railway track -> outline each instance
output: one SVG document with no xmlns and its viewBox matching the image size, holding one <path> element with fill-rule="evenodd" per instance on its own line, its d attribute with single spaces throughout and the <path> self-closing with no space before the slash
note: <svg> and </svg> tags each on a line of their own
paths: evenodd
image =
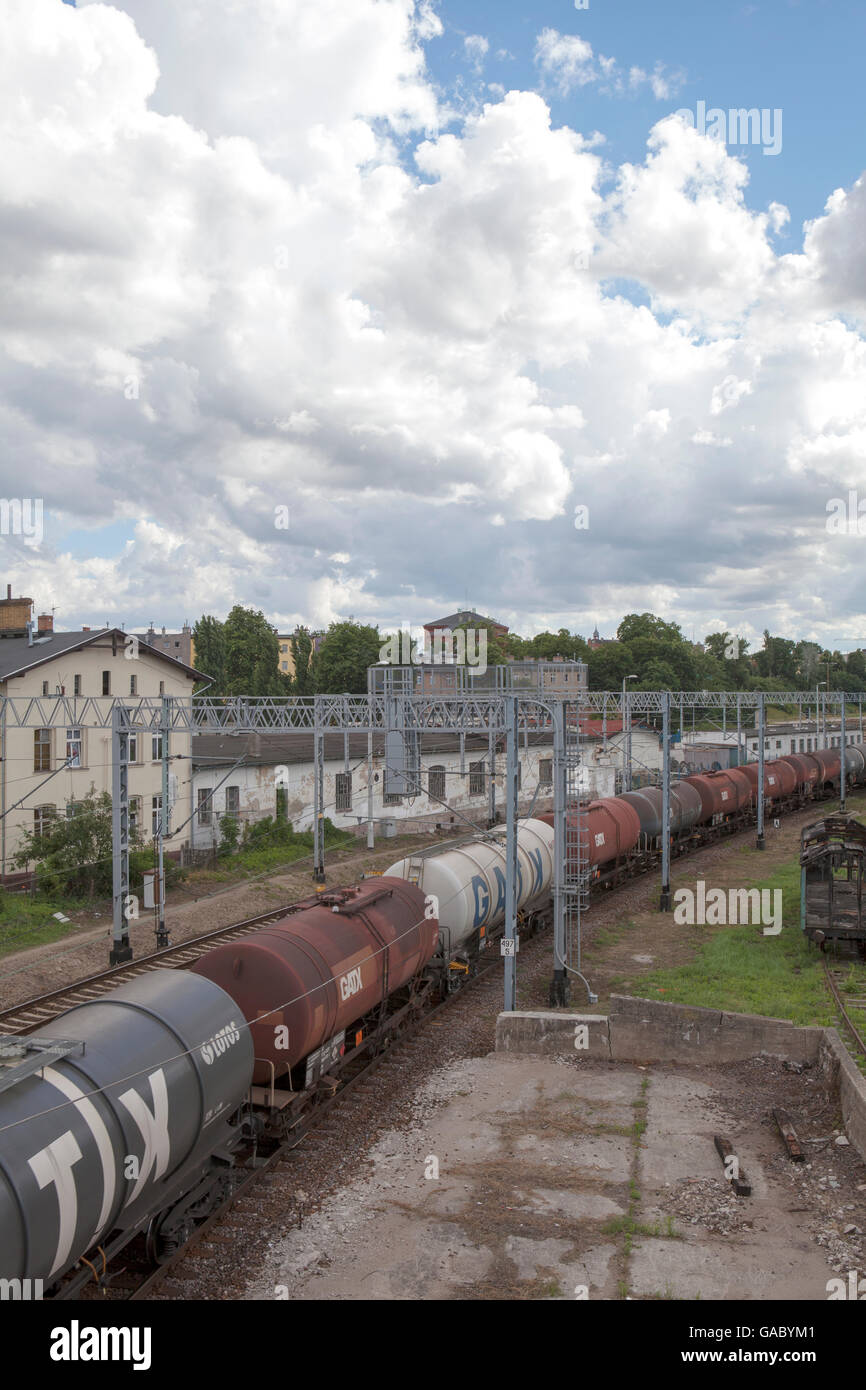
<svg viewBox="0 0 866 1390">
<path fill-rule="evenodd" d="M 175 946 L 166 947 L 123 966 L 110 968 L 65 987 L 30 999 L 0 1012 L 0 1034 L 30 1033 L 36 1030 L 74 1006 L 87 1003 L 148 971 L 165 968 L 183 968 L 218 946 L 248 934 L 270 921 L 277 920 L 286 914 L 292 904 L 286 904 L 280 907 L 247 919 L 228 927 L 187 939 Z"/>
<path fill-rule="evenodd" d="M 861 993 L 851 996 L 845 990 L 847 973 L 843 967 L 831 964 L 825 960 L 825 976 L 830 990 L 837 1007 L 862 1057 L 866 1058 L 866 996 L 866 984 L 860 986 Z"/>
</svg>

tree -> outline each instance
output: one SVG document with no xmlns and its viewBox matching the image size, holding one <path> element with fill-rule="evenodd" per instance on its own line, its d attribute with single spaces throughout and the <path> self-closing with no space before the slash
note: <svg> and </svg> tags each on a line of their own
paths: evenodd
<svg viewBox="0 0 866 1390">
<path fill-rule="evenodd" d="M 307 627 L 299 627 L 290 637 L 290 644 L 294 669 L 294 674 L 291 680 L 291 693 L 300 696 L 313 694 L 312 653 L 312 639 Z"/>
<path fill-rule="evenodd" d="M 224 624 L 225 650 L 225 673 L 221 693 L 228 695 L 249 695 L 254 696 L 282 694 L 287 692 L 287 683 L 279 671 L 279 644 L 276 632 L 261 612 L 235 605 Z"/>
<path fill-rule="evenodd" d="M 338 622 L 331 624 L 312 663 L 312 678 L 315 691 L 319 693 L 342 694 L 367 694 L 367 668 L 377 663 L 382 642 L 378 628 L 349 622 Z"/>
<path fill-rule="evenodd" d="M 40 833 L 32 829 L 25 833 L 12 861 L 15 867 L 23 869 L 35 864 L 38 885 L 49 894 L 60 894 L 74 897 L 110 895 L 112 890 L 112 799 L 107 790 L 98 794 L 92 784 L 90 792 L 70 807 L 71 815 L 52 815 Z M 151 852 L 142 850 L 140 832 L 130 836 L 130 855 L 130 889 L 135 892 L 140 891 L 141 869 L 152 860 Z"/>
<path fill-rule="evenodd" d="M 213 684 L 208 687 L 209 691 L 215 694 L 222 693 L 225 676 L 225 625 L 216 617 L 204 615 L 196 622 L 193 632 L 195 658 L 194 663 L 196 668 L 212 678 Z M 204 689 L 205 683 L 199 683 L 196 687 L 196 691 Z"/>
<path fill-rule="evenodd" d="M 453 629 L 453 633 L 462 632 L 473 635 L 465 638 L 466 666 L 472 667 L 469 657 L 478 658 L 475 662 L 476 667 L 484 664 L 480 659 L 483 654 L 481 632 L 486 633 L 486 668 L 507 664 L 509 653 L 507 639 L 497 636 L 493 624 L 483 620 L 479 624 L 477 620 L 472 623 L 460 624 Z"/>
</svg>

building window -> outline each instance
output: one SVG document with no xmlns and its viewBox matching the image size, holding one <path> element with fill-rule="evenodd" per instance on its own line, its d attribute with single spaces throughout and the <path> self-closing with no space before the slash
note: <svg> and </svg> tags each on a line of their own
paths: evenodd
<svg viewBox="0 0 866 1390">
<path fill-rule="evenodd" d="M 401 805 L 403 798 L 401 794 L 387 793 L 387 792 L 383 794 L 383 805 Z"/>
<path fill-rule="evenodd" d="M 82 740 L 80 728 L 66 728 L 66 759 L 69 766 L 79 768 L 82 764 Z"/>
<path fill-rule="evenodd" d="M 134 696 L 138 694 L 137 685 L 137 675 L 130 675 L 130 695 Z"/>
<path fill-rule="evenodd" d="M 777 739 L 775 743 L 776 750 L 777 749 L 781 749 L 781 740 Z"/>
<path fill-rule="evenodd" d="M 128 737 L 128 763 L 138 763 L 138 733 L 130 733 Z"/>
<path fill-rule="evenodd" d="M 199 827 L 210 826 L 212 818 L 212 796 L 210 790 L 203 788 L 199 788 L 197 794 L 197 816 Z"/>
<path fill-rule="evenodd" d="M 82 808 L 82 803 L 72 800 L 67 803 L 65 811 L 66 817 L 69 820 L 73 818 Z"/>
<path fill-rule="evenodd" d="M 49 696 L 49 681 L 42 681 L 42 696 Z"/>
<path fill-rule="evenodd" d="M 518 791 L 522 788 L 522 763 L 518 760 L 517 769 L 517 785 Z"/>
<path fill-rule="evenodd" d="M 802 753 L 804 752 L 804 739 L 801 738 L 799 741 L 799 752 Z"/>
<path fill-rule="evenodd" d="M 539 759 L 539 786 L 548 786 L 552 785 L 552 759 Z"/>
<path fill-rule="evenodd" d="M 238 816 L 240 809 L 240 790 L 239 786 L 229 786 L 226 788 L 225 811 L 227 815 Z"/>
<path fill-rule="evenodd" d="M 485 779 L 484 762 L 483 761 L 471 762 L 469 766 L 469 796 L 483 795 L 485 790 Z"/>
<path fill-rule="evenodd" d="M 162 758 L 162 733 L 152 735 L 152 761 L 160 761 Z"/>
<path fill-rule="evenodd" d="M 160 794 L 152 796 L 152 835 L 155 839 L 159 834 L 162 808 L 162 796 Z"/>
<path fill-rule="evenodd" d="M 51 771 L 50 764 L 51 730 L 46 728 L 36 728 L 34 732 L 34 771 Z"/>
<path fill-rule="evenodd" d="M 108 696 L 111 694 L 111 676 L 110 671 L 102 671 L 102 696 Z"/>
<path fill-rule="evenodd" d="M 352 808 L 352 776 L 351 772 L 336 773 L 335 784 L 335 808 L 337 812 L 350 812 Z"/>
<path fill-rule="evenodd" d="M 443 803 L 446 799 L 446 771 L 444 765 L 435 765 L 430 767 L 428 774 L 428 793 L 431 800 Z"/>
<path fill-rule="evenodd" d="M 276 805 L 275 807 L 276 819 L 280 821 L 287 821 L 288 817 L 288 788 L 279 785 L 276 789 Z"/>
<path fill-rule="evenodd" d="M 796 740 L 792 739 L 790 741 L 790 750 L 789 750 L 791 754 L 795 753 L 796 749 Z"/>
<path fill-rule="evenodd" d="M 34 835 L 38 837 L 46 833 L 49 828 L 49 823 L 56 815 L 56 807 L 53 805 L 44 805 L 34 809 Z"/>
<path fill-rule="evenodd" d="M 164 681 L 159 681 L 159 694 L 162 696 L 165 692 L 165 685 Z"/>
<path fill-rule="evenodd" d="M 130 837 L 134 837 L 137 833 L 140 826 L 141 800 L 139 796 L 129 797 L 129 831 Z"/>
<path fill-rule="evenodd" d="M 81 674 L 76 674 L 73 679 L 73 692 L 74 696 L 78 697 L 82 695 L 81 680 Z"/>
</svg>

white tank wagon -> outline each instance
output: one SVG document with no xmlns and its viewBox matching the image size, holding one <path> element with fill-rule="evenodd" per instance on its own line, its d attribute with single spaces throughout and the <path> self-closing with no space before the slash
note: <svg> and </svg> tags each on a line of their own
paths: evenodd
<svg viewBox="0 0 866 1390">
<path fill-rule="evenodd" d="M 146 1229 L 153 1256 L 172 1248 L 230 1178 L 231 1158 L 212 1159 L 217 1149 L 225 1155 L 240 1133 L 232 1122 L 246 1096 L 253 1072 L 253 1043 L 237 1005 L 217 984 L 186 971 L 159 968 L 90 1003 L 76 1007 L 39 1029 L 38 1038 L 71 1041 L 78 1045 L 65 1056 L 50 1058 L 40 1072 L 24 1076 L 0 1091 L 0 1278 L 44 1280 L 45 1292 L 93 1247 L 101 1244 L 109 1256 L 137 1231 Z"/>
<path fill-rule="evenodd" d="M 435 853 L 427 851 L 400 860 L 385 871 L 385 876 L 404 878 L 417 884 L 423 892 L 436 900 L 435 907 L 445 948 L 455 954 L 476 943 L 480 948 L 504 921 L 506 881 L 506 831 L 500 827 L 485 836 Z M 546 905 L 550 894 L 554 868 L 554 832 L 552 827 L 536 818 L 517 821 L 518 895 L 517 909 L 524 912 Z"/>
</svg>

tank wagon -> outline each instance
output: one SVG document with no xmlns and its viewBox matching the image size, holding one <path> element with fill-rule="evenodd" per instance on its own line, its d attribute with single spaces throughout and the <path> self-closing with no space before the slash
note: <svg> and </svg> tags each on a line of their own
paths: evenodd
<svg viewBox="0 0 866 1390">
<path fill-rule="evenodd" d="M 398 861 L 385 871 L 387 877 L 396 877 L 415 884 L 432 899 L 438 914 L 440 939 L 437 962 L 445 974 L 449 989 L 456 988 L 467 974 L 471 973 L 484 949 L 505 921 L 506 845 L 505 832 L 498 829 L 443 850 L 425 851 Z M 544 816 L 517 821 L 518 911 L 533 927 L 538 926 L 548 910 L 554 863 L 554 832 Z"/>
<path fill-rule="evenodd" d="M 416 885 L 389 874 L 346 889 L 321 894 L 296 904 L 283 919 L 203 955 L 190 971 L 219 985 L 233 997 L 250 1026 L 255 1054 L 254 1082 L 266 1085 L 288 1077 L 292 1090 L 301 1091 L 361 1043 L 381 1017 L 381 1012 L 389 998 L 393 1008 L 408 1004 L 423 984 L 422 973 L 438 943 L 438 922 L 431 904 Z"/>
<path fill-rule="evenodd" d="M 0 1073 L 0 1277 L 42 1279 L 46 1289 L 73 1267 L 91 1247 L 101 1246 L 107 1257 L 144 1229 L 152 1256 L 183 1241 L 202 1208 L 229 1194 L 232 1177 L 228 1154 L 240 1141 L 239 1110 L 247 1094 L 253 1067 L 253 1046 L 235 1001 L 214 984 L 186 971 L 155 970 L 92 1002 L 74 1008 L 40 1029 L 39 1041 L 55 1039 L 55 1053 L 37 1074 Z M 74 1045 L 63 1056 L 60 1042 Z"/>
</svg>

